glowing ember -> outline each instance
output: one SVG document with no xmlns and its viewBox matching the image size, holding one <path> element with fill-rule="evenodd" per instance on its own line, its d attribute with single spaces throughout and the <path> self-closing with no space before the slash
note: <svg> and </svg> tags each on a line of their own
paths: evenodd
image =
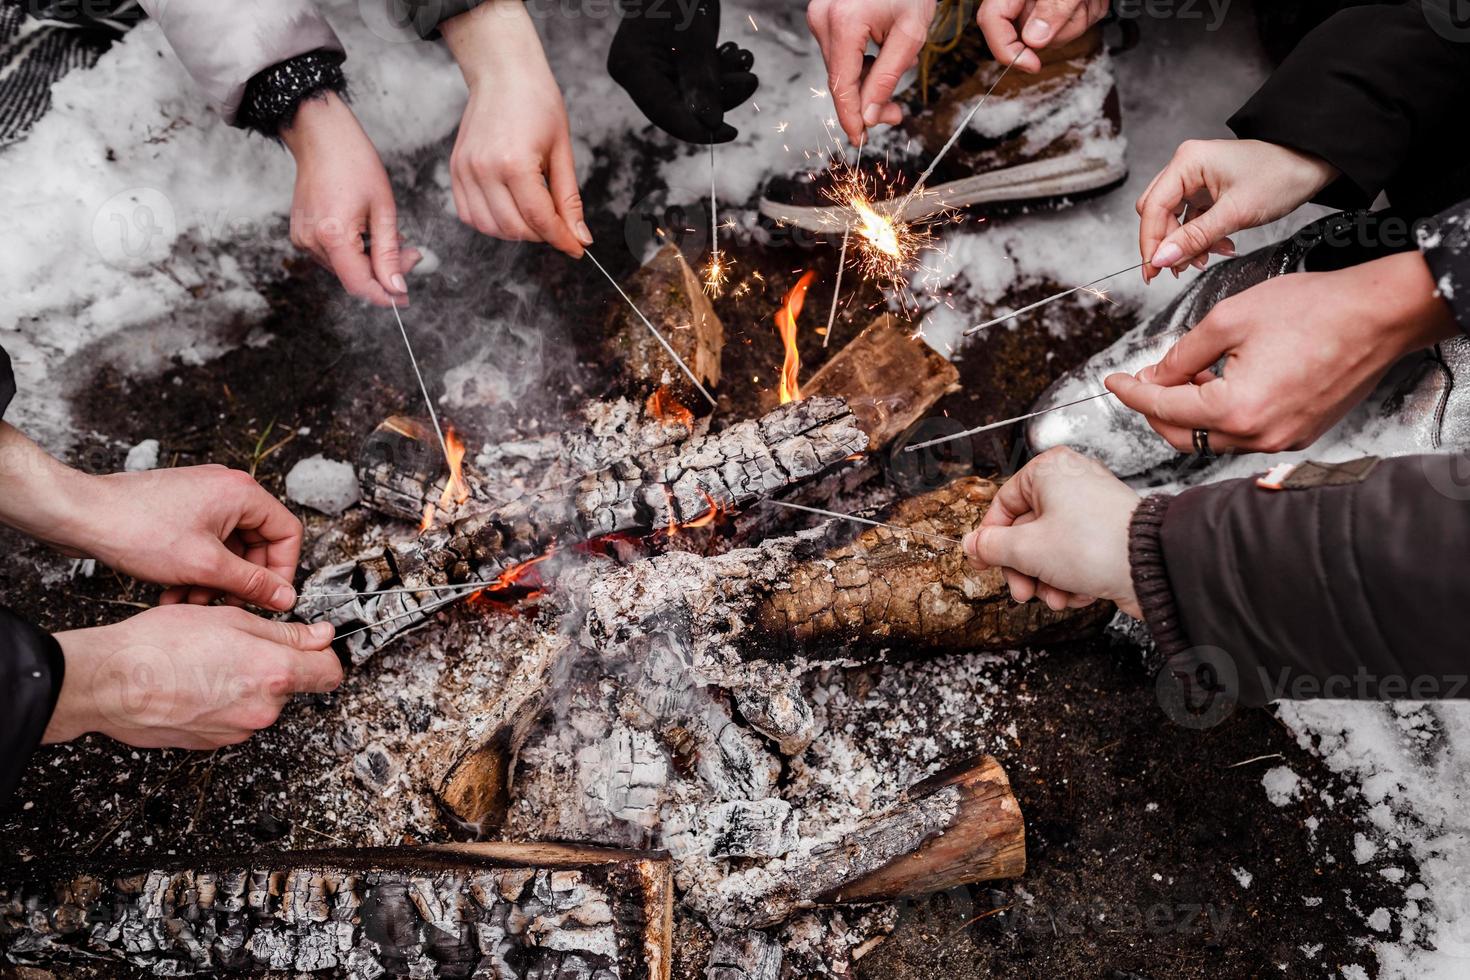
<svg viewBox="0 0 1470 980">
<path fill-rule="evenodd" d="M 780 373 L 779 393 L 781 405 L 800 398 L 799 381 L 800 357 L 796 341 L 797 323 L 804 304 L 806 294 L 816 275 L 814 270 L 807 270 L 787 294 L 782 307 L 775 315 L 775 323 L 785 348 L 785 359 Z"/>
<path fill-rule="evenodd" d="M 445 486 L 437 505 L 430 503 L 425 504 L 420 531 L 426 531 L 432 527 L 437 510 L 450 510 L 470 498 L 470 490 L 463 477 L 462 468 L 463 460 L 466 450 L 452 426 L 447 426 L 445 432 L 445 447 L 448 453 L 448 461 L 450 477 Z"/>
<path fill-rule="evenodd" d="M 667 386 L 661 386 L 650 395 L 645 404 L 645 409 L 648 415 L 664 425 L 680 424 L 692 428 L 694 420 L 693 413 L 676 399 Z"/>
<path fill-rule="evenodd" d="M 707 492 L 702 489 L 700 491 L 707 501 L 709 508 L 706 512 L 685 524 L 684 528 L 698 528 L 707 526 L 715 522 L 722 515 L 722 510 L 717 501 Z"/>
</svg>

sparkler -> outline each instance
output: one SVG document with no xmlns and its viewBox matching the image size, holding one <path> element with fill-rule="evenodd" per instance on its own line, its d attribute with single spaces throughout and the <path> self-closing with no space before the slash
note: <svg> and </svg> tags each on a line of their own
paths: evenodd
<svg viewBox="0 0 1470 980">
<path fill-rule="evenodd" d="M 840 291 L 852 226 L 850 221 L 845 223 L 843 235 L 835 277 L 832 299 L 826 329 L 823 335 L 822 346 L 826 350 L 830 340 L 839 303 Z M 868 130 L 864 128 L 858 144 L 853 167 L 854 172 L 860 172 L 862 155 Z"/>
<path fill-rule="evenodd" d="M 957 433 L 929 440 L 925 442 L 905 447 L 903 451 L 909 454 L 925 448 L 1001 428 L 1023 421 L 1110 395 L 1112 391 L 1103 391 L 1055 406 L 1015 417 L 990 423 Z"/>
<path fill-rule="evenodd" d="M 396 300 L 390 297 L 390 301 L 401 335 L 406 347 L 437 436 L 447 465 L 453 468 L 448 445 L 422 374 L 405 326 L 396 304 Z"/>
<path fill-rule="evenodd" d="M 427 605 L 421 606 L 379 619 L 348 632 L 334 635 L 334 640 L 340 640 L 394 621 L 416 615 L 429 615 L 480 590 L 478 586 L 473 589 L 467 589 L 460 593 Z"/>
<path fill-rule="evenodd" d="M 590 250 L 584 249 L 584 253 L 609 282 L 676 363 L 713 408 L 719 407 L 716 400 L 704 386 L 684 360 L 680 357 L 667 340 L 647 318 L 615 279 L 610 274 Z"/>
<path fill-rule="evenodd" d="M 422 592 L 437 592 L 458 591 L 469 588 L 487 588 L 495 586 L 497 582 L 479 581 L 435 586 L 431 585 L 382 589 L 376 590 L 328 592 L 312 591 L 302 592 L 298 598 L 302 600 L 316 598 L 347 598 L 363 596 L 367 597 L 397 594 L 412 594 Z"/>
<path fill-rule="evenodd" d="M 988 328 L 1013 319 L 1072 294 L 1082 291 L 1101 293 L 1092 289 L 1099 284 L 1128 272 L 1141 268 L 1145 263 L 1141 262 L 1094 280 L 1086 284 L 1077 286 L 1052 295 L 1007 314 L 973 326 L 966 329 L 964 335 L 969 336 Z"/>
<path fill-rule="evenodd" d="M 703 274 L 703 283 L 705 291 L 712 297 L 717 297 L 728 279 L 729 271 L 722 261 L 718 239 L 718 209 L 716 187 L 716 174 L 715 145 L 712 141 L 709 145 L 710 173 L 711 256 Z"/>
<path fill-rule="evenodd" d="M 887 528 L 898 532 L 923 536 L 937 539 L 956 545 L 963 545 L 961 540 L 935 533 L 828 510 L 768 498 L 768 503 L 778 506 L 877 527 Z"/>
</svg>

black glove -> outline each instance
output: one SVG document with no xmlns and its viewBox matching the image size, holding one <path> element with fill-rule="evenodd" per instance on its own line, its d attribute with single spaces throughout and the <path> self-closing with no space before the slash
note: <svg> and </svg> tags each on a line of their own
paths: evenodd
<svg viewBox="0 0 1470 980">
<path fill-rule="evenodd" d="M 724 113 L 740 105 L 754 93 L 759 82 L 751 70 L 754 55 L 731 41 L 719 46 L 720 0 L 699 0 L 693 10 L 671 0 L 621 0 L 622 20 L 608 54 L 609 75 L 628 91 L 634 102 L 653 124 L 679 139 L 700 144 L 729 142 L 739 134 L 723 120 Z"/>
</svg>

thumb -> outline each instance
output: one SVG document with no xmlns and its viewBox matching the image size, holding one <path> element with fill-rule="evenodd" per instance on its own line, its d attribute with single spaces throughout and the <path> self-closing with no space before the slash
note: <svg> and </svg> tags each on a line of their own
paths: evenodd
<svg viewBox="0 0 1470 980">
<path fill-rule="evenodd" d="M 1195 218 L 1188 221 L 1170 234 L 1162 241 L 1150 260 L 1150 265 L 1159 270 L 1176 267 L 1206 254 L 1219 243 L 1241 229 L 1240 222 L 1233 218 L 1233 209 L 1221 201 Z"/>
<path fill-rule="evenodd" d="M 562 141 L 551 153 L 549 165 L 549 185 L 551 194 L 559 215 L 567 226 L 584 246 L 593 245 L 593 237 L 585 221 L 583 204 L 577 180 L 573 151 L 569 141 Z"/>
<path fill-rule="evenodd" d="M 407 294 L 407 285 L 401 269 L 400 242 L 395 203 L 391 196 L 385 201 L 379 201 L 374 205 L 370 219 L 371 239 L 371 258 L 374 276 L 382 287 L 391 295 L 402 296 Z"/>
<path fill-rule="evenodd" d="M 296 594 L 290 582 L 269 569 L 233 554 L 222 543 L 216 542 L 215 556 L 206 573 L 194 585 L 217 589 L 250 604 L 280 611 L 288 610 L 295 604 Z"/>
<path fill-rule="evenodd" d="M 1028 566 L 1022 554 L 1025 543 L 1025 537 L 1034 525 L 983 525 L 970 532 L 963 541 L 966 553 L 974 563 L 983 567 L 996 567 L 1011 568 L 1028 575 L 1035 575 L 1035 569 Z"/>
<path fill-rule="evenodd" d="M 1076 0 L 1037 0 L 1036 5 L 1023 26 L 1021 38 L 1024 43 L 1033 48 L 1040 48 L 1050 44 L 1060 28 L 1070 20 L 1079 4 Z"/>
</svg>

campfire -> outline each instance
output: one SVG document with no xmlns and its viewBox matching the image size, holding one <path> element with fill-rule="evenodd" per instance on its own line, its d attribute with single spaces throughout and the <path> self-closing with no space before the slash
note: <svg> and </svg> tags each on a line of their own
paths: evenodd
<svg viewBox="0 0 1470 980">
<path fill-rule="evenodd" d="M 99 902 L 117 910 L 115 928 L 87 934 L 88 955 L 117 956 L 160 971 L 260 964 L 303 971 L 345 966 L 356 975 L 408 975 L 425 962 L 461 964 L 464 975 L 667 978 L 673 953 L 673 906 L 716 932 L 709 975 L 775 980 L 781 956 L 768 931 L 815 907 L 875 904 L 1025 871 L 1023 816 L 999 763 L 978 754 L 844 820 L 822 821 L 818 803 L 790 777 L 798 760 L 820 758 L 820 709 L 806 693 L 810 677 L 831 665 L 1058 641 L 1097 629 L 1106 610 L 1056 611 L 1010 603 L 998 571 L 975 572 L 952 543 L 981 518 L 997 487 L 974 476 L 911 494 L 884 481 L 883 455 L 957 383 L 954 367 L 882 314 L 800 385 L 797 324 L 816 273 L 807 269 L 786 292 L 773 318 L 785 352 L 777 408 L 748 418 L 712 416 L 664 349 L 619 309 L 608 324 L 620 377 L 618 396 L 588 409 L 589 432 L 556 432 L 515 448 L 526 467 L 479 464 L 465 446 L 484 442 L 446 430 L 447 466 L 428 422 L 389 418 L 367 437 L 357 468 L 366 507 L 420 529 L 314 572 L 301 590 L 298 617 L 335 623 L 340 653 L 358 665 L 404 642 L 468 630 L 514 656 L 474 670 L 408 744 L 362 743 L 350 749 L 355 778 L 384 795 L 423 784 L 451 847 L 300 853 L 265 860 L 165 861 L 105 869 L 60 868 L 13 900 L 51 909 L 51 921 L 73 921 Z M 693 269 L 667 248 L 632 277 L 627 289 L 703 385 L 719 385 L 724 332 Z M 871 526 L 823 520 L 769 502 L 832 507 L 842 497 L 882 502 Z M 62 956 L 84 934 L 57 927 L 26 949 Z M 880 918 L 852 933 L 881 934 Z"/>
</svg>

